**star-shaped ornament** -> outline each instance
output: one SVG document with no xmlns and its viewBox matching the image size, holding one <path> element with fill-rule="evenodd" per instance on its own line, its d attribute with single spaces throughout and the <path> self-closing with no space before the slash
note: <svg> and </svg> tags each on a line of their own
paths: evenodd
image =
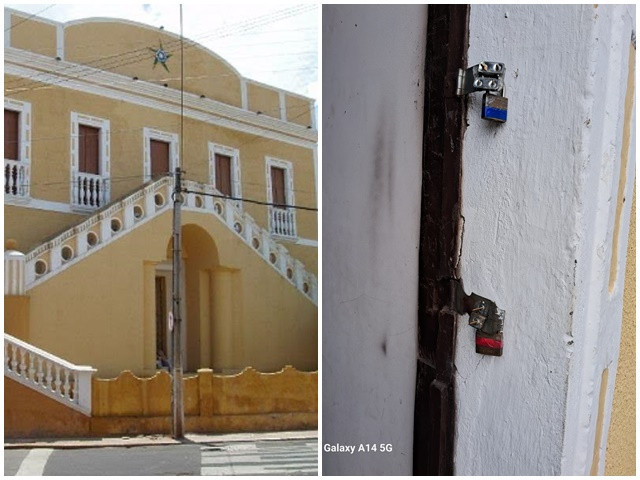
<svg viewBox="0 0 640 480">
<path fill-rule="evenodd" d="M 160 42 L 160 47 L 158 49 L 149 47 L 149 50 L 154 53 L 154 62 L 153 69 L 159 63 L 164 67 L 167 72 L 170 72 L 166 64 L 167 60 L 173 55 L 166 52 L 163 48 L 161 41 Z"/>
</svg>

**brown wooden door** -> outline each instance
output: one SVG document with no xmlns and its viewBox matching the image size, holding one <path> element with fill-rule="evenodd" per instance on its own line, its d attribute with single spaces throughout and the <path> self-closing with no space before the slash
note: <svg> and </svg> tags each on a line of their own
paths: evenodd
<svg viewBox="0 0 640 480">
<path fill-rule="evenodd" d="M 150 142 L 151 170 L 151 176 L 155 178 L 159 176 L 167 175 L 170 171 L 170 164 L 169 159 L 170 143 L 151 139 Z"/>
<path fill-rule="evenodd" d="M 160 351 L 166 356 L 168 355 L 167 348 L 167 322 L 166 295 L 166 278 L 158 275 L 155 279 L 155 293 L 156 315 L 156 356 L 161 357 Z"/>
<path fill-rule="evenodd" d="M 272 196 L 272 201 L 275 205 L 282 206 L 286 205 L 285 184 L 285 170 L 281 168 L 275 167 L 271 167 L 271 174 Z"/>
<path fill-rule="evenodd" d="M 4 112 L 5 121 L 4 136 L 5 134 L 4 145 L 5 150 L 4 157 L 6 159 L 15 160 L 19 160 L 19 112 L 5 109 Z"/>
<path fill-rule="evenodd" d="M 79 140 L 78 144 L 79 150 L 79 171 L 85 173 L 96 174 L 100 174 L 99 159 L 99 153 L 100 141 L 99 143 L 100 130 L 97 128 L 83 125 L 79 125 Z"/>
<path fill-rule="evenodd" d="M 216 187 L 223 195 L 232 196 L 231 179 L 231 157 L 219 154 L 215 154 L 215 161 Z"/>
</svg>

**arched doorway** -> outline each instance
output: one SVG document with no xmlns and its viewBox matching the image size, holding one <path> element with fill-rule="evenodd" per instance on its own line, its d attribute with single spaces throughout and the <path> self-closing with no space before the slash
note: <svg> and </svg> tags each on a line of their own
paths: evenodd
<svg viewBox="0 0 640 480">
<path fill-rule="evenodd" d="M 211 235 L 201 226 L 194 224 L 187 224 L 182 226 L 182 306 L 184 354 L 183 363 L 186 372 L 194 372 L 199 368 L 212 367 L 212 330 L 216 307 L 213 300 L 215 287 L 214 277 L 219 269 L 219 260 L 217 247 Z M 162 318 L 167 316 L 172 307 L 171 281 L 172 271 L 173 242 L 171 238 L 167 245 L 167 260 L 156 266 L 156 315 L 157 319 L 156 338 L 157 348 L 170 343 L 169 333 L 166 329 L 166 322 L 162 324 Z M 167 313 L 161 313 L 164 307 Z"/>
</svg>

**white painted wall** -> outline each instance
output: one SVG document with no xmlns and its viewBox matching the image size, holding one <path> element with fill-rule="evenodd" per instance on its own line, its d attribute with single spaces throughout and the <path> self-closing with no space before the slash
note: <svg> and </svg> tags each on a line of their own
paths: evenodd
<svg viewBox="0 0 640 480">
<path fill-rule="evenodd" d="M 427 14 L 426 6 L 350 6 L 324 5 L 323 10 L 323 99 L 322 112 L 323 258 L 322 443 L 331 445 L 392 444 L 392 453 L 322 454 L 323 474 L 361 475 L 372 474 L 411 474 L 417 343 L 417 289 L 423 117 L 424 65 Z"/>
<path fill-rule="evenodd" d="M 625 255 L 635 167 L 635 115 L 626 184 L 626 198 L 619 237 L 619 278 L 612 294 L 607 290 L 618 189 L 629 45 L 635 22 L 635 6 L 602 5 L 535 5 L 529 6 L 471 5 L 469 66 L 484 60 L 505 62 L 509 118 L 503 126 L 480 119 L 481 94 L 471 95 L 464 141 L 462 198 L 465 221 L 461 268 L 465 289 L 493 299 L 506 313 L 503 357 L 488 357 L 475 354 L 473 329 L 466 325 L 467 316 L 459 325 L 456 358 L 457 413 L 455 471 L 457 475 L 589 474 L 593 457 L 602 369 L 609 368 L 600 468 L 602 473 L 619 343 Z"/>
</svg>

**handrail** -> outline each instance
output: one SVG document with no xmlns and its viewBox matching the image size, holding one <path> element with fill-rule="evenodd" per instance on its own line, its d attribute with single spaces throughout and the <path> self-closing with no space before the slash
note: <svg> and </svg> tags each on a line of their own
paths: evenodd
<svg viewBox="0 0 640 480">
<path fill-rule="evenodd" d="M 83 366 L 75 365 L 61 358 L 5 333 L 4 337 L 4 368 L 6 376 L 67 406 L 89 416 L 91 415 L 91 396 L 92 376 L 97 370 L 89 366 Z"/>
</svg>

